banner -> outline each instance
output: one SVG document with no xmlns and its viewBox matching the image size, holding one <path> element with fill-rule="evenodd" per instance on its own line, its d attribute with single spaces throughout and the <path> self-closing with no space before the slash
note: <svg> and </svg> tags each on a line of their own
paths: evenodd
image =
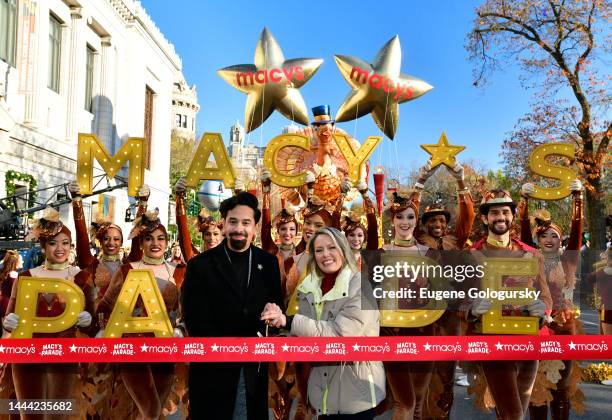
<svg viewBox="0 0 612 420">
<path fill-rule="evenodd" d="M 414 361 L 437 360 L 597 360 L 612 359 L 612 337 L 604 335 L 569 335 L 565 336 L 437 336 L 351 337 L 309 337 L 229 338 L 225 337 L 191 338 L 148 338 L 94 339 L 85 338 L 65 339 L 3 339 L 0 343 L 0 363 L 7 363 L 144 362 L 253 362 L 288 361 L 343 362 L 358 361 Z"/>
</svg>

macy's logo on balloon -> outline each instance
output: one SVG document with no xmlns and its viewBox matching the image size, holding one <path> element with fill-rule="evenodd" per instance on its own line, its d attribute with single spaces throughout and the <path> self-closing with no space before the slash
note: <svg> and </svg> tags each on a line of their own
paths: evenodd
<svg viewBox="0 0 612 420">
<path fill-rule="evenodd" d="M 294 79 L 300 81 L 304 79 L 304 74 L 302 66 L 290 66 L 289 69 L 283 68 L 264 69 L 256 72 L 240 72 L 236 74 L 236 81 L 239 86 L 251 86 L 255 84 L 265 84 L 269 81 L 276 83 L 279 83 L 283 81 L 283 75 L 286 80 L 286 83 L 290 84 Z"/>
<path fill-rule="evenodd" d="M 395 92 L 394 98 L 395 100 L 404 99 L 410 99 L 413 95 L 413 94 L 408 85 L 400 83 L 395 84 L 393 80 L 388 78 L 387 77 L 376 73 L 370 74 L 365 70 L 357 66 L 353 66 L 349 78 L 362 84 L 369 84 L 373 89 L 382 90 L 387 93 L 391 93 Z"/>
</svg>

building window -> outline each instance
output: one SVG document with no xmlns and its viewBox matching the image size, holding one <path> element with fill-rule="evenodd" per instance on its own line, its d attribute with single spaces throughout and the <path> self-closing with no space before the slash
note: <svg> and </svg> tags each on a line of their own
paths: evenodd
<svg viewBox="0 0 612 420">
<path fill-rule="evenodd" d="M 61 45 L 61 23 L 57 18 L 50 14 L 49 21 L 49 56 L 48 79 L 48 87 L 54 91 L 59 93 L 59 77 L 60 67 Z"/>
<path fill-rule="evenodd" d="M 188 119 L 187 115 L 181 114 L 176 114 L 175 121 L 176 127 L 179 128 L 187 128 L 188 124 Z M 192 126 L 193 124 L 193 118 L 192 120 Z"/>
<path fill-rule="evenodd" d="M 150 169 L 151 159 L 152 133 L 153 116 L 154 108 L 154 91 L 150 87 L 146 86 L 145 93 L 145 103 L 144 126 L 145 150 L 145 164 L 146 169 Z"/>
<path fill-rule="evenodd" d="M 0 0 L 0 59 L 12 66 L 15 66 L 16 34 L 17 26 L 17 0 Z"/>
<path fill-rule="evenodd" d="M 93 92 L 93 82 L 94 60 L 94 56 L 95 52 L 88 44 L 86 51 L 86 74 L 85 97 L 85 109 L 92 113 L 93 109 L 93 102 L 92 98 Z"/>
</svg>

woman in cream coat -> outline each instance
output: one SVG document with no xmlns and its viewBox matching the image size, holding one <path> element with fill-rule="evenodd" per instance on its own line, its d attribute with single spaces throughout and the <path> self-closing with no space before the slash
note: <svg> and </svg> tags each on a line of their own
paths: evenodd
<svg viewBox="0 0 612 420">
<path fill-rule="evenodd" d="M 318 230 L 309 242 L 309 274 L 297 288 L 298 312 L 293 316 L 285 316 L 276 304 L 267 304 L 262 314 L 262 320 L 267 320 L 273 327 L 285 327 L 293 336 L 324 337 L 338 337 L 379 336 L 379 313 L 372 299 L 362 299 L 362 295 L 372 297 L 368 284 L 362 285 L 360 272 L 356 268 L 355 260 L 344 234 L 334 228 L 325 227 Z M 308 402 L 320 419 L 335 419 L 337 414 L 356 419 L 374 419 L 374 408 L 385 398 L 385 376 L 382 362 L 315 363 L 310 373 L 308 383 Z"/>
</svg>

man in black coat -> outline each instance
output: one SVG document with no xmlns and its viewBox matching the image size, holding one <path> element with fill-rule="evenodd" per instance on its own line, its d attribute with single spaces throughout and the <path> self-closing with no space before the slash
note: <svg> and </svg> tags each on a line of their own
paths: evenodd
<svg viewBox="0 0 612 420">
<path fill-rule="evenodd" d="M 265 336 L 266 328 L 260 317 L 266 303 L 273 302 L 282 305 L 282 296 L 278 261 L 276 257 L 252 245 L 260 215 L 257 198 L 249 193 L 243 192 L 220 203 L 220 213 L 225 222 L 224 228 L 225 240 L 216 247 L 199 254 L 188 262 L 186 275 L 181 292 L 182 315 L 189 337 L 256 337 L 258 332 Z M 237 412 L 246 406 L 248 420 L 268 420 L 268 363 L 237 363 L 190 363 L 189 376 L 190 412 L 191 419 L 233 420 L 235 405 Z M 245 383 L 246 387 L 239 389 L 239 384 Z"/>
</svg>

